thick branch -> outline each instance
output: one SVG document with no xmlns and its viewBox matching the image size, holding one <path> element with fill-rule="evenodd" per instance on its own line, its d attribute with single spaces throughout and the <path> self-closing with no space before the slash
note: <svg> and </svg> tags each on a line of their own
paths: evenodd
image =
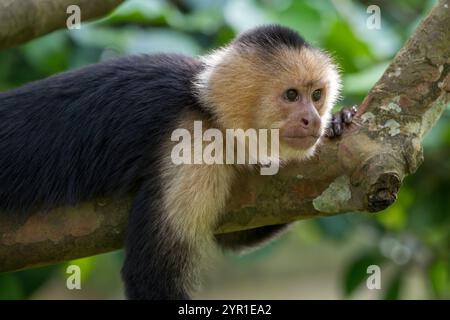
<svg viewBox="0 0 450 320">
<path fill-rule="evenodd" d="M 66 27 L 66 21 L 69 16 L 66 9 L 71 5 L 79 5 L 81 12 L 81 19 L 84 21 L 100 17 L 106 14 L 123 2 L 123 0 L 19 0 L 0 0 L 0 49 L 12 47 L 61 28 Z"/>
<path fill-rule="evenodd" d="M 450 17 L 449 0 L 440 2 L 418 28 L 392 62 L 389 68 L 367 96 L 359 109 L 357 122 L 338 140 L 326 141 L 312 160 L 298 164 L 291 164 L 284 168 L 275 176 L 264 176 L 249 174 L 240 178 L 233 189 L 233 195 L 228 206 L 228 211 L 216 232 L 223 233 L 321 216 L 325 216 L 354 211 L 378 211 L 393 203 L 403 178 L 417 169 L 423 159 L 421 143 L 425 134 L 438 119 L 450 101 L 450 28 Z M 104 199 L 80 205 L 74 208 L 65 207 L 48 212 L 40 212 L 23 221 L 4 215 L 0 215 L 0 271 L 8 271 L 77 258 L 121 248 L 130 203 L 129 199 Z"/>
</svg>

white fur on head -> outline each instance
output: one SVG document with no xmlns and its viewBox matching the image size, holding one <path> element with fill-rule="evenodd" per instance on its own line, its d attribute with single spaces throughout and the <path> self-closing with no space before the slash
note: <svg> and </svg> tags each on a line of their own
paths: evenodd
<svg viewBox="0 0 450 320">
<path fill-rule="evenodd" d="M 199 74 L 197 74 L 194 80 L 194 86 L 199 98 L 209 106 L 209 101 L 203 101 L 208 95 L 207 91 L 210 80 L 213 73 L 217 66 L 224 61 L 224 59 L 230 52 L 230 47 L 222 47 L 224 48 L 217 49 L 208 54 L 204 56 L 200 57 L 201 62 L 206 66 Z"/>
<path fill-rule="evenodd" d="M 342 86 L 341 76 L 340 75 L 339 68 L 334 62 L 331 56 L 323 52 L 327 57 L 328 61 L 327 76 L 326 76 L 328 83 L 328 91 L 325 104 L 325 108 L 326 112 L 324 114 L 322 124 L 322 136 L 324 133 L 325 127 L 329 125 L 331 120 L 332 110 L 337 101 L 340 99 L 340 95 Z"/>
</svg>

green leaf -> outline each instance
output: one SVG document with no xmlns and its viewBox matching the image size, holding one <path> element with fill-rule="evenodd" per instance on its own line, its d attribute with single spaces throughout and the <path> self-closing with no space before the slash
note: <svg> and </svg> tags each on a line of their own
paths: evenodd
<svg viewBox="0 0 450 320">
<path fill-rule="evenodd" d="M 391 279 L 388 285 L 384 295 L 384 299 L 389 300 L 398 300 L 400 297 L 401 289 L 403 282 L 403 274 L 404 270 L 399 269 Z"/>
<path fill-rule="evenodd" d="M 69 40 L 66 31 L 58 31 L 32 41 L 22 47 L 22 52 L 27 60 L 35 69 L 44 74 L 49 75 L 63 71 L 68 68 L 69 46 Z"/>
<path fill-rule="evenodd" d="M 82 46 L 95 47 L 104 49 L 108 48 L 118 52 L 120 54 L 132 54 L 162 52 L 172 52 L 183 53 L 189 55 L 194 55 L 200 53 L 200 48 L 190 35 L 164 28 L 156 28 L 142 29 L 134 27 L 126 27 L 118 29 L 107 27 L 92 26 L 87 26 L 70 34 L 77 44 Z"/>
<path fill-rule="evenodd" d="M 49 266 L 20 271 L 15 273 L 16 278 L 20 281 L 22 292 L 23 290 L 23 298 L 28 298 L 34 294 L 39 288 L 51 278 L 57 269 L 57 266 L 53 265 Z"/>
<path fill-rule="evenodd" d="M 332 217 L 321 218 L 314 221 L 320 229 L 325 237 L 330 238 L 336 240 L 344 240 L 352 230 L 353 226 L 351 222 L 347 216 L 330 216 Z"/>
<path fill-rule="evenodd" d="M 72 39 L 76 44 L 76 45 L 81 47 L 106 48 L 111 48 L 120 52 L 124 52 L 127 44 L 127 37 L 129 32 L 127 32 L 123 29 L 114 30 L 114 28 L 97 26 L 92 24 L 85 26 L 79 30 L 74 30 L 69 34 Z"/>
<path fill-rule="evenodd" d="M 167 29 L 160 29 L 151 29 L 151 31 L 136 31 L 130 34 L 126 48 L 126 53 L 131 54 L 162 52 L 174 52 L 189 55 L 195 55 L 201 52 L 200 48 L 191 36 L 183 33 Z"/>
<path fill-rule="evenodd" d="M 253 0 L 232 0 L 226 3 L 224 10 L 224 16 L 226 23 L 230 25 L 237 33 L 242 32 L 250 28 L 260 25 L 264 24 L 273 23 L 274 21 L 270 15 Z"/>
<path fill-rule="evenodd" d="M 430 267 L 429 272 L 429 278 L 433 292 L 437 298 L 441 298 L 448 299 L 450 298 L 450 272 L 449 268 L 450 268 L 449 264 L 442 259 L 437 261 Z"/>
<path fill-rule="evenodd" d="M 342 68 L 345 73 L 353 73 L 366 68 L 376 62 L 375 58 L 368 45 L 357 36 L 349 25 L 347 21 L 343 20 L 336 20 L 335 22 L 329 30 L 324 39 L 324 45 L 326 49 L 330 50 L 337 59 Z"/>
<path fill-rule="evenodd" d="M 355 73 L 344 75 L 343 81 L 344 95 L 355 94 L 363 94 L 367 92 L 380 78 L 388 66 L 388 62 L 382 62 L 384 63 L 377 64 L 370 67 L 361 71 Z"/>
<path fill-rule="evenodd" d="M 21 286 L 20 282 L 15 275 L 16 274 L 10 273 L 6 273 L 4 274 L 0 274 L 0 300 L 14 300 L 23 299 L 24 297 L 24 293 Z"/>
<path fill-rule="evenodd" d="M 376 219 L 388 229 L 396 231 L 401 230 L 405 228 L 408 221 L 408 215 L 407 213 L 410 207 L 414 202 L 414 190 L 412 190 L 406 186 L 401 188 L 399 192 L 397 201 L 391 206 L 376 215 Z"/>
<path fill-rule="evenodd" d="M 297 30 L 307 41 L 316 42 L 321 39 L 326 29 L 324 28 L 325 24 L 329 22 L 330 18 L 323 19 L 322 15 L 316 8 L 304 1 L 292 1 L 290 6 L 279 12 L 274 13 L 274 18 L 276 22 Z"/>
<path fill-rule="evenodd" d="M 161 24 L 165 23 L 165 17 L 169 9 L 167 5 L 162 1 L 134 0 L 128 0 L 116 9 L 110 16 L 106 18 L 101 21 L 102 24 L 129 23 L 131 22 L 143 24 Z"/>
</svg>

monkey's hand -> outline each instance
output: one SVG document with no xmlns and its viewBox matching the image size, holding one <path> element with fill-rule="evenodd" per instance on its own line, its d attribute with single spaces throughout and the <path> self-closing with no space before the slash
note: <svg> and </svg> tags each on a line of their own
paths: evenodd
<svg viewBox="0 0 450 320">
<path fill-rule="evenodd" d="M 344 130 L 344 127 L 352 122 L 357 110 L 355 106 L 349 108 L 345 108 L 338 112 L 332 115 L 332 119 L 325 131 L 325 136 L 329 138 L 333 138 L 341 136 Z"/>
</svg>

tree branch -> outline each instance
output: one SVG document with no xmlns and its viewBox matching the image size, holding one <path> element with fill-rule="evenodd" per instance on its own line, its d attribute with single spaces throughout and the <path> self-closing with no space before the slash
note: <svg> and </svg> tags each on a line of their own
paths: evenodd
<svg viewBox="0 0 450 320">
<path fill-rule="evenodd" d="M 66 21 L 69 15 L 66 11 L 70 5 L 78 5 L 81 10 L 81 20 L 85 21 L 103 16 L 123 2 L 123 0 L 19 0 L 0 0 L 0 49 L 3 49 L 15 46 L 58 29 L 66 27 Z"/>
<path fill-rule="evenodd" d="M 284 223 L 302 219 L 333 215 L 353 211 L 379 211 L 394 202 L 403 178 L 417 169 L 423 159 L 421 143 L 424 136 L 446 108 L 450 100 L 450 27 L 450 17 L 449 0 L 441 0 L 422 23 L 394 59 L 385 73 L 369 93 L 359 108 L 357 121 L 339 140 L 325 141 L 314 159 L 300 164 L 291 164 L 281 169 L 277 176 L 262 176 L 248 173 L 237 181 L 226 213 L 216 233 L 232 232 L 266 225 Z M 0 271 L 8 271 L 48 264 L 110 251 L 122 247 L 125 226 L 132 197 L 124 199 L 102 199 L 77 206 L 60 208 L 47 212 L 39 212 L 26 219 L 21 220 L 10 215 L 0 215 Z"/>
</svg>

